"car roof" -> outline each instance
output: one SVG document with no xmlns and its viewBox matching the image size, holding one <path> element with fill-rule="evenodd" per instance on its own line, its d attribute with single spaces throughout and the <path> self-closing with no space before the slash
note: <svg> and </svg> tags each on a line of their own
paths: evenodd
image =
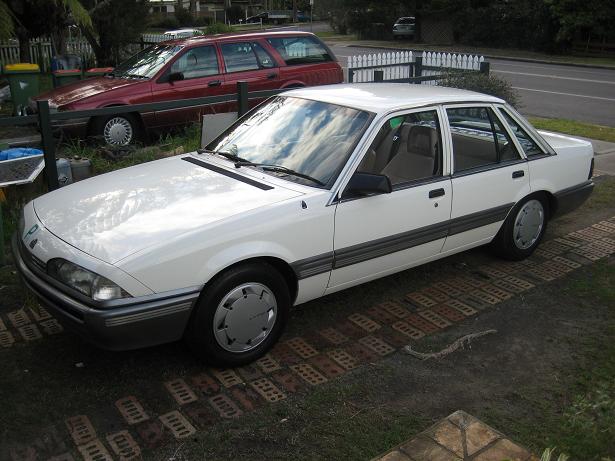
<svg viewBox="0 0 615 461">
<path fill-rule="evenodd" d="M 286 36 L 314 36 L 313 33 L 300 31 L 279 31 L 261 32 L 256 32 L 230 33 L 224 34 L 220 34 L 183 38 L 165 41 L 160 43 L 176 45 L 195 45 L 207 43 L 215 41 L 221 41 L 232 40 L 237 38 L 256 39 L 265 37 Z"/>
<path fill-rule="evenodd" d="M 501 99 L 488 95 L 471 91 L 445 87 L 402 83 L 357 83 L 353 84 L 345 84 L 327 85 L 296 89 L 283 93 L 285 95 L 326 102 L 377 113 L 385 113 L 396 110 L 434 104 L 455 103 L 506 103 Z"/>
</svg>

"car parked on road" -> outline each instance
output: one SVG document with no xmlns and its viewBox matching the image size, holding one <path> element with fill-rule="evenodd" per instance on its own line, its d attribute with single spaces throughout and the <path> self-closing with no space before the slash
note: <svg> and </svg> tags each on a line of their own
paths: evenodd
<svg viewBox="0 0 615 461">
<path fill-rule="evenodd" d="M 165 40 L 171 40 L 176 39 L 187 38 L 204 35 L 203 31 L 199 29 L 187 28 L 183 28 L 185 29 L 172 30 L 164 32 Z"/>
<path fill-rule="evenodd" d="M 538 247 L 550 218 L 579 206 L 592 192 L 593 149 L 590 142 L 536 130 L 511 107 L 499 98 L 462 90 L 419 85 L 377 83 L 325 86 L 292 90 L 271 99 L 245 115 L 201 151 L 147 163 L 85 180 L 39 197 L 25 206 L 18 234 L 12 239 L 15 262 L 27 284 L 60 321 L 89 341 L 108 349 L 128 349 L 185 339 L 196 354 L 217 365 L 235 365 L 252 361 L 270 349 L 282 332 L 292 306 L 487 243 L 502 257 L 517 260 L 527 257 Z"/>
<path fill-rule="evenodd" d="M 393 26 L 392 31 L 393 37 L 394 39 L 401 38 L 413 38 L 415 35 L 415 17 L 402 17 L 397 20 Z"/>
<path fill-rule="evenodd" d="M 110 73 L 102 77 L 88 79 L 60 87 L 38 96 L 30 101 L 30 111 L 36 112 L 36 100 L 48 100 L 51 110 L 64 111 L 81 110 L 233 94 L 239 81 L 248 81 L 250 91 L 271 90 L 337 83 L 343 82 L 343 72 L 332 51 L 314 35 L 306 32 L 262 32 L 198 37 L 161 42 L 143 50 L 118 66 Z M 145 113 L 125 113 L 100 117 L 67 120 L 56 126 L 75 136 L 84 137 L 88 135 L 101 136 L 107 144 L 119 146 L 130 144 L 147 132 L 197 121 L 203 114 L 237 111 L 237 103 L 221 103 L 212 106 L 157 110 Z"/>
</svg>

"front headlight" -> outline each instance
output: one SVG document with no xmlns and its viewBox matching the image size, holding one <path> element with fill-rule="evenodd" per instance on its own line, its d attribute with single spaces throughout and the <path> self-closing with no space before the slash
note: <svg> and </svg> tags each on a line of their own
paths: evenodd
<svg viewBox="0 0 615 461">
<path fill-rule="evenodd" d="M 131 296 L 115 283 L 106 278 L 68 261 L 57 258 L 49 261 L 47 265 L 47 271 L 50 276 L 68 286 L 97 301 L 104 301 L 129 297 Z"/>
</svg>

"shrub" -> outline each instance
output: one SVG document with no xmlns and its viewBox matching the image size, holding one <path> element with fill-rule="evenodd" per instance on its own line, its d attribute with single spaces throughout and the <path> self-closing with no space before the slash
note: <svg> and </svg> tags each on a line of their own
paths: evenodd
<svg viewBox="0 0 615 461">
<path fill-rule="evenodd" d="M 491 74 L 486 74 L 477 72 L 461 71 L 454 71 L 447 74 L 445 78 L 439 81 L 439 85 L 479 92 L 498 97 L 506 101 L 515 108 L 519 108 L 520 102 L 517 92 L 513 89 L 511 84 L 504 80 Z"/>
<path fill-rule="evenodd" d="M 217 22 L 219 23 L 213 23 L 206 27 L 204 31 L 206 35 L 211 35 L 225 33 L 233 32 L 234 29 L 230 26 L 226 24 Z"/>
<path fill-rule="evenodd" d="M 178 29 L 180 26 L 179 22 L 176 17 L 172 16 L 168 16 L 157 20 L 152 21 L 151 27 L 156 28 L 167 29 L 165 30 L 172 29 Z"/>
</svg>

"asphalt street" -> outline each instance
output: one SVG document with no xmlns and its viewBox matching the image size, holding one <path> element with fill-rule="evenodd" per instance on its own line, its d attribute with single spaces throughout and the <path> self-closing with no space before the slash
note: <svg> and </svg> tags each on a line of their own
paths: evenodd
<svg viewBox="0 0 615 461">
<path fill-rule="evenodd" d="M 496 75 L 509 81 L 518 92 L 522 103 L 521 112 L 527 115 L 555 118 L 563 118 L 615 127 L 615 70 L 568 66 L 505 60 L 488 59 L 491 65 L 491 71 Z M 340 61 L 341 66 L 347 68 L 347 57 L 358 54 L 366 54 L 390 51 L 385 49 L 363 48 L 332 43 L 328 43 Z"/>
</svg>

